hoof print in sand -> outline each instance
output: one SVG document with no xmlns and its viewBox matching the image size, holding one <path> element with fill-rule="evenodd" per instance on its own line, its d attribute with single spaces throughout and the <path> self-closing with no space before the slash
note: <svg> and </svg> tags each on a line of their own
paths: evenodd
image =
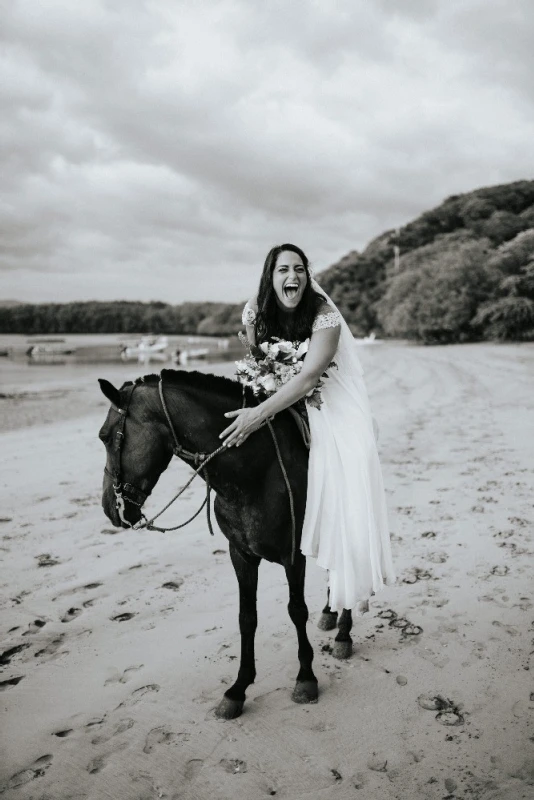
<svg viewBox="0 0 534 800">
<path fill-rule="evenodd" d="M 129 612 L 125 612 L 120 614 L 119 614 L 111 618 L 110 617 L 111 621 L 115 621 L 119 622 L 128 621 L 132 619 L 135 615 L 135 613 Z"/>
<path fill-rule="evenodd" d="M 493 575 L 500 576 L 504 576 L 508 574 L 509 572 L 509 567 L 505 565 L 497 565 L 499 566 L 494 566 L 491 570 L 491 574 Z"/>
<path fill-rule="evenodd" d="M 445 563 L 448 558 L 447 554 L 443 552 L 432 552 L 427 555 L 427 559 L 431 562 L 436 564 Z"/>
<path fill-rule="evenodd" d="M 425 532 L 424 532 L 420 535 L 424 538 L 434 538 L 436 537 L 436 533 L 433 531 L 427 531 Z"/>
<path fill-rule="evenodd" d="M 19 772 L 12 776 L 5 786 L 3 790 L 12 789 L 17 788 L 26 784 L 35 779 L 43 776 L 50 765 L 53 759 L 52 755 L 47 754 L 39 758 L 29 767 Z"/>
<path fill-rule="evenodd" d="M 37 566 L 40 567 L 47 567 L 57 565 L 61 563 L 58 558 L 52 557 L 49 553 L 45 553 L 39 555 L 35 557 L 38 563 Z"/>
<path fill-rule="evenodd" d="M 451 700 L 443 698 L 441 695 L 423 694 L 418 697 L 418 703 L 424 710 L 438 711 L 435 717 L 437 721 L 446 726 L 456 726 L 464 724 L 464 718 L 460 711 L 458 706 Z"/>
<path fill-rule="evenodd" d="M 171 744 L 175 742 L 185 742 L 189 741 L 190 735 L 184 732 L 176 733 L 168 730 L 165 726 L 161 726 L 150 731 L 147 736 L 143 752 L 146 754 L 150 754 L 157 745 L 164 744 Z"/>
<path fill-rule="evenodd" d="M 81 614 L 83 611 L 79 608 L 71 607 L 61 618 L 61 623 L 67 623 L 73 620 Z"/>
<path fill-rule="evenodd" d="M 163 584 L 162 587 L 163 588 L 175 591 L 178 591 L 184 582 L 183 579 L 179 579 L 175 581 L 169 581 Z"/>
<path fill-rule="evenodd" d="M 402 637 L 413 636 L 419 635 L 423 633 L 423 629 L 420 625 L 415 625 L 405 618 L 399 617 L 395 611 L 391 609 L 386 609 L 379 612 L 378 615 L 380 618 L 389 620 L 389 627 L 400 630 Z"/>
<path fill-rule="evenodd" d="M 12 687 L 17 685 L 21 681 L 22 681 L 25 676 L 19 676 L 14 678 L 8 679 L 4 681 L 0 681 L 0 691 L 4 691 Z"/>
<path fill-rule="evenodd" d="M 412 567 L 405 573 L 405 577 L 401 580 L 405 583 L 409 584 L 413 584 L 419 581 L 428 580 L 432 578 L 431 572 L 422 568 L 416 567 Z"/>
<path fill-rule="evenodd" d="M 229 759 L 223 758 L 219 763 L 227 773 L 234 774 L 243 773 L 247 773 L 247 763 L 239 759 Z"/>
</svg>

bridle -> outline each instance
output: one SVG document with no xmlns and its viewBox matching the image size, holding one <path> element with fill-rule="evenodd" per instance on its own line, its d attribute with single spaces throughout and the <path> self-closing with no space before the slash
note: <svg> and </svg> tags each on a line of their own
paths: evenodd
<svg viewBox="0 0 534 800">
<path fill-rule="evenodd" d="M 105 467 L 105 473 L 112 477 L 116 508 L 122 524 L 134 530 L 146 529 L 151 531 L 166 532 L 177 530 L 184 527 L 199 515 L 203 508 L 207 505 L 207 519 L 210 535 L 214 535 L 211 521 L 210 498 L 211 487 L 208 474 L 205 467 L 211 460 L 228 446 L 224 443 L 211 453 L 193 453 L 187 450 L 180 444 L 166 404 L 163 389 L 163 376 L 159 375 L 158 390 L 162 408 L 173 439 L 173 454 L 187 461 L 191 461 L 197 467 L 189 480 L 163 508 L 149 520 L 141 511 L 141 519 L 132 525 L 125 515 L 127 502 L 141 509 L 149 494 L 128 482 L 123 482 L 121 471 L 121 452 L 123 444 L 126 419 L 134 391 L 143 379 L 132 384 L 125 399 L 124 408 L 111 403 L 111 407 L 120 415 L 120 421 L 115 436 L 116 465 L 113 473 Z M 154 525 L 155 521 L 180 497 L 198 475 L 202 472 L 206 485 L 206 496 L 200 508 L 186 521 L 173 527 L 164 528 Z M 269 428 L 288 493 L 292 526 L 292 551 L 291 562 L 293 565 L 296 549 L 296 522 L 293 493 L 290 484 L 271 419 L 267 419 L 265 423 Z M 245 404 L 245 395 L 243 389 L 243 408 Z"/>
<path fill-rule="evenodd" d="M 206 482 L 206 496 L 200 508 L 185 522 L 171 528 L 161 528 L 153 524 L 180 496 L 189 486 L 198 474 L 204 471 L 206 465 L 220 452 L 227 447 L 225 443 L 210 454 L 200 453 L 193 453 L 187 450 L 180 444 L 166 404 L 163 389 L 163 379 L 161 375 L 158 384 L 158 390 L 162 406 L 173 440 L 173 454 L 195 464 L 197 468 L 190 479 L 164 507 L 160 512 L 148 520 L 141 511 L 141 519 L 133 524 L 125 517 L 126 503 L 142 508 L 149 494 L 130 483 L 122 481 L 121 458 L 121 452 L 124 440 L 125 424 L 133 394 L 139 383 L 135 383 L 129 388 L 123 407 L 119 407 L 114 403 L 110 403 L 113 410 L 120 415 L 120 422 L 115 434 L 114 451 L 117 458 L 113 473 L 105 466 L 105 473 L 112 478 L 115 498 L 115 505 L 120 519 L 123 524 L 135 530 L 145 529 L 153 531 L 164 532 L 176 530 L 185 526 L 199 515 L 203 508 L 207 505 L 207 518 L 210 535 L 214 535 L 211 520 L 210 499 L 211 487 L 206 470 L 203 476 Z"/>
</svg>

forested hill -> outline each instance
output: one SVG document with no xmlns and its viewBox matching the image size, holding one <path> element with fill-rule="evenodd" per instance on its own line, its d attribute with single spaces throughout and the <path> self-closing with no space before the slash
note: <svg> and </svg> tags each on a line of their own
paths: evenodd
<svg viewBox="0 0 534 800">
<path fill-rule="evenodd" d="M 321 284 L 340 308 L 356 334 L 366 334 L 373 330 L 382 334 L 411 338 L 427 342 L 453 342 L 492 338 L 513 339 L 534 338 L 534 181 L 518 181 L 450 197 L 436 208 L 423 214 L 396 232 L 389 231 L 376 238 L 360 253 L 353 251 L 319 276 Z M 394 245 L 399 247 L 400 259 L 395 264 Z"/>
</svg>

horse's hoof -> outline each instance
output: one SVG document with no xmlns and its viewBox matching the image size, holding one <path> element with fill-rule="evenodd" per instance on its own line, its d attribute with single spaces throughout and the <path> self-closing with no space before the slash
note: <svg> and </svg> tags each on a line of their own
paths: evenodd
<svg viewBox="0 0 534 800">
<path fill-rule="evenodd" d="M 337 624 L 337 613 L 332 612 L 328 613 L 323 612 L 316 626 L 321 630 L 325 631 L 329 631 L 335 629 Z"/>
<path fill-rule="evenodd" d="M 352 641 L 335 641 L 333 646 L 332 653 L 333 657 L 341 660 L 351 658 L 353 651 Z"/>
<path fill-rule="evenodd" d="M 215 715 L 218 719 L 229 720 L 234 719 L 240 716 L 242 712 L 244 704 L 244 701 L 238 700 L 233 700 L 225 696 L 221 701 L 215 710 Z"/>
<path fill-rule="evenodd" d="M 292 700 L 296 703 L 303 704 L 316 703 L 318 699 L 318 685 L 316 681 L 297 681 L 292 694 Z"/>
</svg>

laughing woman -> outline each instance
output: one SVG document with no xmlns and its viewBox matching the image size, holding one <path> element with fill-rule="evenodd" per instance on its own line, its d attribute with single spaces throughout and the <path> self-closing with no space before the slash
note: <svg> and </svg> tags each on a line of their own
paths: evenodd
<svg viewBox="0 0 534 800">
<path fill-rule="evenodd" d="M 368 610 L 369 598 L 384 586 L 395 581 L 390 547 L 385 496 L 368 397 L 353 337 L 345 321 L 328 296 L 310 276 L 308 259 L 301 249 L 290 243 L 272 248 L 267 255 L 256 299 L 246 304 L 242 317 L 250 343 L 259 345 L 276 337 L 296 342 L 310 341 L 301 371 L 258 406 L 230 412 L 225 416 L 235 418 L 222 435 L 228 445 L 238 445 L 270 417 L 309 395 L 325 372 L 329 375 L 321 389 L 322 406 L 307 404 L 311 436 L 306 507 L 301 544 L 303 554 L 315 557 L 319 566 L 329 570 L 329 605 L 333 611 L 351 610 L 360 615 Z M 327 369 L 333 360 L 337 366 Z"/>
</svg>

